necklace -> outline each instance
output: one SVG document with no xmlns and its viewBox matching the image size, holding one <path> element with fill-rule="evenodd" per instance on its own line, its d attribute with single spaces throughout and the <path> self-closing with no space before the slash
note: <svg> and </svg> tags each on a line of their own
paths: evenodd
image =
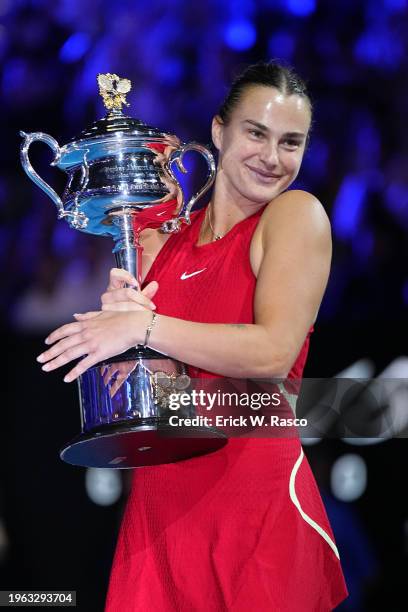
<svg viewBox="0 0 408 612">
<path fill-rule="evenodd" d="M 216 234 L 212 225 L 211 218 L 211 204 L 209 204 L 208 207 L 208 217 L 209 225 L 215 241 L 219 240 L 224 237 L 220 234 Z"/>
</svg>

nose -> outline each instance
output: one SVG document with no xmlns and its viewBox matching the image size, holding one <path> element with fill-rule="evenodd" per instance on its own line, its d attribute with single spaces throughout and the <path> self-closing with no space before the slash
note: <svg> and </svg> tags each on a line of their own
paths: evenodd
<svg viewBox="0 0 408 612">
<path fill-rule="evenodd" d="M 270 141 L 266 142 L 260 151 L 259 155 L 260 161 L 264 163 L 267 168 L 271 168 L 275 167 L 279 164 L 279 160 L 278 147 L 276 143 Z"/>
</svg>

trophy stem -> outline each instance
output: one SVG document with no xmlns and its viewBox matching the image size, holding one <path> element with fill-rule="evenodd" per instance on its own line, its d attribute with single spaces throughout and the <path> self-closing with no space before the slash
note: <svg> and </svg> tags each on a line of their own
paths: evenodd
<svg viewBox="0 0 408 612">
<path fill-rule="evenodd" d="M 115 246 L 113 250 L 115 257 L 117 267 L 125 269 L 135 277 L 138 283 L 139 288 L 141 287 L 142 259 L 143 246 L 139 243 L 139 235 L 134 231 L 133 224 L 133 213 L 125 210 L 124 213 L 112 215 L 113 223 L 119 227 L 120 231 L 120 236 L 115 242 Z"/>
</svg>

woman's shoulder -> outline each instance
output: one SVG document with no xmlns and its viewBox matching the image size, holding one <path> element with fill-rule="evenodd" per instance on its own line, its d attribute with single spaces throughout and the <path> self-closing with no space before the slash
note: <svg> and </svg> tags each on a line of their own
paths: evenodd
<svg viewBox="0 0 408 612">
<path fill-rule="evenodd" d="M 319 230 L 325 233 L 330 232 L 330 221 L 323 205 L 317 197 L 307 191 L 294 189 L 283 192 L 266 205 L 261 218 L 261 226 L 263 230 L 279 231 L 282 224 L 288 224 L 298 231 L 314 231 Z"/>
<path fill-rule="evenodd" d="M 286 212 L 297 210 L 305 209 L 312 214 L 321 214 L 328 217 L 323 205 L 317 197 L 309 192 L 298 189 L 284 191 L 266 205 L 263 214 L 271 214 L 272 212 L 284 210 Z"/>
<path fill-rule="evenodd" d="M 311 257 L 313 252 L 330 262 L 332 246 L 330 221 L 322 204 L 314 195 L 302 190 L 291 190 L 282 193 L 267 204 L 263 212 L 252 241 L 250 255 L 253 272 L 257 277 L 261 265 L 267 253 L 271 253 L 275 262 L 281 257 L 288 258 L 293 251 L 300 258 L 299 250 Z"/>
</svg>

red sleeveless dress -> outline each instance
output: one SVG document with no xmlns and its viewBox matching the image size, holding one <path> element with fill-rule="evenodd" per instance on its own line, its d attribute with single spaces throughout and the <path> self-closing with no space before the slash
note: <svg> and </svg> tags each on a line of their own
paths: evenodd
<svg viewBox="0 0 408 612">
<path fill-rule="evenodd" d="M 123 518 L 111 573 L 105 612 L 275 612 L 329 612 L 348 595 L 334 538 L 316 483 L 298 438 L 236 438 L 230 439 L 225 447 L 214 453 L 172 464 L 134 469 L 132 487 Z M 251 239 L 262 210 L 238 223 L 223 239 L 201 246 L 196 245 L 205 209 L 192 214 L 192 223 L 167 241 L 157 257 L 145 281 L 158 280 L 159 289 L 154 299 L 158 313 L 193 321 L 213 323 L 254 323 L 253 302 L 256 280 L 250 267 L 249 248 Z M 289 378 L 301 378 L 308 350 L 309 334 L 290 373 Z M 189 375 L 195 377 L 217 377 L 212 373 L 190 368 Z"/>
</svg>

